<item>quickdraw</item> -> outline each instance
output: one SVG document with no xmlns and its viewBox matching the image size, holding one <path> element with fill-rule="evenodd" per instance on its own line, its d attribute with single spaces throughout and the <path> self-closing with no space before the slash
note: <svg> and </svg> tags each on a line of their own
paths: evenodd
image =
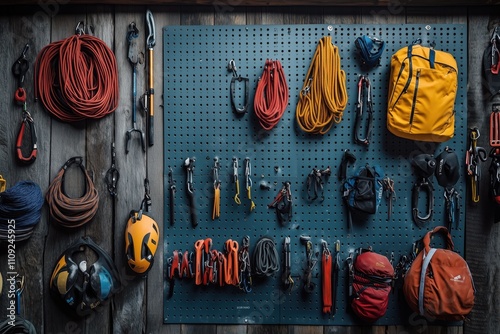
<svg viewBox="0 0 500 334">
<path fill-rule="evenodd" d="M 469 147 L 466 153 L 466 160 L 467 174 L 469 179 L 471 192 L 471 198 L 472 202 L 476 203 L 480 201 L 480 194 L 481 172 L 480 163 L 487 161 L 487 153 L 485 149 L 477 146 L 477 142 L 480 136 L 480 132 L 477 128 L 469 129 Z"/>
<path fill-rule="evenodd" d="M 195 158 L 187 158 L 184 162 L 184 167 L 186 170 L 186 189 L 188 200 L 189 209 L 191 222 L 193 227 L 196 227 L 198 224 L 196 208 L 195 197 L 195 190 L 193 186 L 193 178 Z"/>
<path fill-rule="evenodd" d="M 394 180 L 388 177 L 386 177 L 382 180 L 382 184 L 383 190 L 386 194 L 386 198 L 388 206 L 388 214 L 387 219 L 390 220 L 392 215 L 393 202 L 397 199 L 394 184 Z"/>
<path fill-rule="evenodd" d="M 235 185 L 235 193 L 234 200 L 236 204 L 240 205 L 241 203 L 241 201 L 239 197 L 240 193 L 239 181 L 238 176 L 238 158 L 233 158 L 233 175 L 232 180 Z"/>
<path fill-rule="evenodd" d="M 239 252 L 239 262 L 240 278 L 240 282 L 239 286 L 244 292 L 248 293 L 252 291 L 252 277 L 251 273 L 252 273 L 250 257 L 249 253 L 250 243 L 250 236 L 245 236 L 242 241 L 242 243 Z"/>
<path fill-rule="evenodd" d="M 245 183 L 246 188 L 247 192 L 247 197 L 250 202 L 251 202 L 250 207 L 250 213 L 254 210 L 256 206 L 253 200 L 252 201 L 251 190 L 252 185 L 251 174 L 251 162 L 249 158 L 245 158 L 244 163 Z"/>
<path fill-rule="evenodd" d="M 460 213 L 458 200 L 460 195 L 454 186 L 458 181 L 460 176 L 458 156 L 451 148 L 447 147 L 436 157 L 436 169 L 435 173 L 438 184 L 444 188 L 444 193 L 447 225 L 450 232 L 452 228 L 455 224 Z"/>
<path fill-rule="evenodd" d="M 169 170 L 168 177 L 169 187 L 169 191 L 170 211 L 170 225 L 174 225 L 175 219 L 175 202 L 176 186 L 176 182 L 173 177 L 173 171 L 170 167 Z"/>
<path fill-rule="evenodd" d="M 22 119 L 16 141 L 16 148 L 15 146 L 17 160 L 24 164 L 31 164 L 36 160 L 37 154 L 37 139 L 34 121 L 31 115 L 27 110 L 26 96 L 26 92 L 24 88 L 24 82 L 26 74 L 29 68 L 29 63 L 26 57 L 26 54 L 29 49 L 29 44 L 26 44 L 20 56 L 12 66 L 12 74 L 16 77 L 18 87 L 14 95 L 14 99 L 17 104 L 22 106 Z M 23 144 L 25 141 L 25 135 L 28 130 L 29 136 L 29 141 L 31 150 L 27 156 L 23 155 Z"/>
<path fill-rule="evenodd" d="M 120 175 L 118 170 L 116 167 L 116 156 L 115 143 L 113 142 L 111 146 L 111 165 L 110 167 L 107 171 L 105 176 L 105 180 L 109 194 L 114 198 L 117 194 L 117 183 L 119 179 Z"/>
<path fill-rule="evenodd" d="M 331 174 L 331 169 L 329 166 L 323 170 L 315 168 L 308 174 L 306 182 L 307 190 L 308 200 L 313 201 L 319 198 L 322 202 L 324 199 L 324 184 L 327 180 Z M 322 179 L 325 178 L 325 180 Z"/>
<path fill-rule="evenodd" d="M 291 190 L 291 183 L 287 181 L 283 183 L 283 187 L 277 195 L 271 204 L 268 204 L 268 208 L 273 208 L 276 210 L 278 222 L 282 225 L 291 220 L 292 216 L 292 212 L 293 204 Z"/>
<path fill-rule="evenodd" d="M 304 271 L 303 278 L 303 288 L 305 293 L 310 294 L 315 290 L 316 284 L 312 280 L 312 274 L 315 266 L 317 262 L 317 258 L 313 258 L 313 245 L 309 236 L 300 236 L 300 240 L 303 245 L 305 245 L 306 251 L 306 267 Z"/>
<path fill-rule="evenodd" d="M 338 286 L 339 277 L 340 265 L 340 242 L 338 239 L 335 243 L 335 257 L 332 268 L 333 272 L 332 273 L 332 304 L 331 313 L 332 317 L 334 317 L 336 313 L 337 288 Z"/>
<path fill-rule="evenodd" d="M 372 99 L 371 86 L 370 81 L 368 76 L 360 75 L 358 83 L 358 96 L 356 106 L 356 114 L 354 130 L 354 140 L 356 144 L 359 144 L 364 146 L 368 146 L 370 142 L 373 125 L 373 106 Z M 366 112 L 367 116 L 366 125 L 363 125 L 363 116 L 364 112 L 363 109 L 365 99 L 366 101 Z M 360 137 L 359 133 L 364 126 L 365 130 L 365 138 Z"/>
<path fill-rule="evenodd" d="M 490 146 L 494 148 L 500 148 L 500 104 L 496 103 L 492 105 L 492 111 L 490 115 Z"/>
<path fill-rule="evenodd" d="M 284 259 L 284 264 L 282 276 L 282 279 L 281 279 L 285 292 L 290 293 L 292 290 L 294 286 L 294 281 L 291 274 L 291 256 L 290 241 L 290 237 L 285 237 L 283 245 Z"/>
<path fill-rule="evenodd" d="M 436 162 L 432 155 L 426 154 L 419 154 L 412 159 L 411 163 L 414 168 L 417 179 L 412 189 L 412 216 L 413 220 L 417 226 L 421 227 L 432 219 L 434 203 L 433 186 L 429 178 L 433 175 L 436 167 Z M 421 191 L 425 192 L 427 196 L 427 212 L 425 216 L 421 216 L 419 210 L 419 197 Z"/>
<path fill-rule="evenodd" d="M 496 75 L 499 74 L 500 68 L 500 52 L 497 43 L 500 43 L 500 37 L 499 30 L 500 32 L 500 27 L 496 26 L 494 30 L 490 41 L 491 45 L 491 73 Z"/>
<path fill-rule="evenodd" d="M 500 219 L 500 104 L 493 104 L 491 113 L 490 118 L 490 145 L 492 148 L 490 152 L 491 162 L 489 169 L 490 179 L 490 188 L 489 192 L 492 200 L 495 205 L 495 214 L 494 221 L 499 223 Z"/>
<path fill-rule="evenodd" d="M 228 66 L 228 71 L 232 72 L 233 75 L 231 79 L 230 87 L 231 103 L 234 111 L 237 115 L 241 116 L 245 114 L 247 110 L 249 102 L 249 78 L 243 77 L 237 73 L 237 68 L 234 60 L 230 60 Z M 236 80 L 240 83 L 243 82 L 244 86 L 244 102 L 243 106 L 239 107 L 236 102 Z"/>
<path fill-rule="evenodd" d="M 216 220 L 215 219 L 220 217 L 220 187 L 221 183 L 219 178 L 220 164 L 219 160 L 216 156 L 214 159 L 213 176 L 214 181 L 213 185 L 214 189 L 214 199 L 212 215 L 212 220 Z"/>
</svg>

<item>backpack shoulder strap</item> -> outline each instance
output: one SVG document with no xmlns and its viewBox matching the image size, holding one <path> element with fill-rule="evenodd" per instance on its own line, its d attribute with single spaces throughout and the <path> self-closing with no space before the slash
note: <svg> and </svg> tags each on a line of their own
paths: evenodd
<svg viewBox="0 0 500 334">
<path fill-rule="evenodd" d="M 428 254 L 424 254 L 424 259 L 422 263 L 422 267 L 421 269 L 419 286 L 418 301 L 419 311 L 420 315 L 424 315 L 424 293 L 426 274 L 427 269 L 429 264 L 437 249 L 433 248 L 431 248 Z"/>
</svg>

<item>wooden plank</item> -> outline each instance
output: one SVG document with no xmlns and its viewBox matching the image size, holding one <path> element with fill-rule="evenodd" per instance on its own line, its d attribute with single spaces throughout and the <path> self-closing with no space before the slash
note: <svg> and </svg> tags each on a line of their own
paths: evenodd
<svg viewBox="0 0 500 334">
<path fill-rule="evenodd" d="M 498 287 L 500 283 L 499 252 L 498 246 L 500 231 L 500 224 L 494 224 L 490 213 L 491 209 L 488 199 L 488 180 L 484 180 L 480 195 L 482 201 L 475 206 L 468 204 L 466 208 L 466 258 L 475 281 L 476 291 L 475 305 L 470 316 L 470 321 L 465 322 L 465 333 L 475 333 L 498 332 L 498 327 L 496 306 L 499 301 Z M 486 87 L 482 77 L 482 54 L 492 36 L 490 28 L 494 23 L 498 24 L 500 17 L 494 9 L 484 10 L 470 7 L 468 19 L 468 48 L 469 52 L 468 71 L 468 123 L 469 127 L 477 126 L 481 133 L 488 134 L 489 121 L 487 117 L 492 101 L 487 93 Z M 480 139 L 480 146 L 487 147 L 488 136 Z M 481 172 L 486 176 L 489 164 L 482 164 Z"/>
<path fill-rule="evenodd" d="M 217 334 L 217 326 L 215 325 L 207 325 L 209 324 L 204 325 L 200 325 L 200 324 L 196 325 L 190 324 L 192 325 L 181 325 L 181 329 L 180 333 L 185 334 L 197 334 L 201 333 L 208 334 Z"/>
<path fill-rule="evenodd" d="M 23 13 L 18 12 L 0 17 L 0 26 L 3 32 L 0 37 L 0 45 L 10 45 L 0 50 L 0 64 L 5 71 L 4 84 L 4 89 L 0 92 L 2 113 L 2 131 L 0 131 L 0 173 L 6 180 L 9 188 L 19 181 L 24 180 L 32 180 L 39 185 L 43 193 L 49 182 L 49 176 L 47 172 L 49 164 L 50 126 L 50 117 L 41 109 L 40 104 L 35 104 L 33 90 L 33 64 L 38 50 L 50 40 L 50 25 L 48 16 L 40 17 L 39 28 L 35 34 L 26 27 L 31 25 L 36 8 L 29 8 Z M 11 299 L 8 294 L 6 273 L 14 271 L 26 276 L 25 287 L 21 302 L 21 315 L 30 321 L 39 332 L 43 328 L 44 316 L 44 305 L 40 303 L 44 296 L 43 270 L 29 270 L 33 268 L 43 268 L 43 254 L 40 250 L 44 247 L 45 236 L 47 232 L 47 220 L 44 208 L 41 219 L 29 241 L 15 244 L 15 258 L 16 264 L 13 271 L 8 268 L 7 251 L 2 251 L 0 258 L 0 270 L 3 275 L 4 288 L 2 297 L 0 301 L 0 316 L 2 320 L 7 314 L 7 306 Z M 14 104 L 13 98 L 17 83 L 10 71 L 11 66 L 18 58 L 27 42 L 31 46 L 26 55 L 30 66 L 26 76 L 24 86 L 27 93 L 27 107 L 35 121 L 35 127 L 38 132 L 39 153 L 36 161 L 28 166 L 19 165 L 16 161 L 14 147 L 22 117 L 21 107 Z"/>
<path fill-rule="evenodd" d="M 405 14 L 405 9 L 400 2 L 395 2 L 387 6 L 381 7 L 362 7 L 362 15 L 361 24 L 394 24 L 405 23 L 406 19 Z"/>
<path fill-rule="evenodd" d="M 361 22 L 362 12 L 360 8 L 352 7 L 325 7 L 323 15 L 323 22 L 327 24 L 356 24 Z"/>
<path fill-rule="evenodd" d="M 288 326 L 284 325 L 276 325 L 272 326 L 266 325 L 248 325 L 247 328 L 247 334 L 287 334 L 288 332 Z"/>
<path fill-rule="evenodd" d="M 455 7 L 451 8 L 445 7 L 437 7 L 435 8 L 407 8 L 406 13 L 407 23 L 412 24 L 430 24 L 434 23 L 439 24 L 467 24 L 467 8 L 463 7 Z"/>
<path fill-rule="evenodd" d="M 114 49 L 118 64 L 120 80 L 120 94 L 119 107 L 115 115 L 116 161 L 120 174 L 116 206 L 116 225 L 114 233 L 114 240 L 115 262 L 121 273 L 124 286 L 124 290 L 114 298 L 114 306 L 112 310 L 113 331 L 117 333 L 141 333 L 145 331 L 146 305 L 145 280 L 137 277 L 128 271 L 125 254 L 124 236 L 125 228 L 131 210 L 139 210 L 145 193 L 144 182 L 146 175 L 146 156 L 141 147 L 140 135 L 136 133 L 132 134 L 129 145 L 129 153 L 125 155 L 125 133 L 133 127 L 132 120 L 132 106 L 134 102 L 137 107 L 137 128 L 143 131 L 146 137 L 146 116 L 140 107 L 139 98 L 146 90 L 147 70 L 143 63 L 137 65 L 137 100 L 133 102 L 132 89 L 132 67 L 128 59 L 128 43 L 126 37 L 130 23 L 134 22 L 139 30 L 139 36 L 136 40 L 139 52 L 146 53 L 145 43 L 148 32 L 145 21 L 145 7 L 115 7 Z"/>
<path fill-rule="evenodd" d="M 385 7 L 392 6 L 396 2 L 389 0 L 380 0 L 376 2 L 365 0 L 334 0 L 314 0 L 309 3 L 302 0 L 272 0 L 268 1 L 264 0 L 240 0 L 236 1 L 226 1 L 229 3 L 233 2 L 241 6 L 354 6 L 367 7 L 375 5 Z M 99 2 L 96 0 L 72 0 L 71 4 L 84 4 L 93 5 L 97 4 L 120 5 L 191 5 L 202 6 L 219 4 L 223 1 L 211 0 L 189 0 L 185 1 L 177 0 L 149 0 L 145 1 L 137 0 L 104 0 Z M 472 4 L 468 0 L 453 1 L 409 0 L 402 0 L 397 2 L 402 6 L 466 6 Z M 498 0 L 478 0 L 473 4 L 478 6 L 495 5 L 499 5 Z M 38 3 L 34 0 L 19 0 L 19 5 L 32 5 Z M 7 0 L 0 0 L 0 6 L 12 4 Z M 57 2 L 64 3 L 62 0 Z"/>
<path fill-rule="evenodd" d="M 87 167 L 86 150 L 86 142 L 85 123 L 71 124 L 63 123 L 52 117 L 51 127 L 50 164 L 49 174 L 51 182 L 64 163 L 70 158 L 76 156 L 81 156 L 85 158 L 84 163 Z M 84 230 L 82 229 L 69 233 L 49 222 L 48 234 L 45 241 L 44 264 L 44 286 L 48 288 L 51 274 L 56 262 L 63 252 L 80 237 L 84 235 Z M 74 319 L 67 316 L 55 302 L 53 298 L 44 298 L 45 318 L 45 332 L 56 333 L 63 331 L 69 326 L 84 332 L 86 324 L 84 319 Z M 64 7 L 59 14 L 52 17 L 52 42 L 64 39 L 72 35 L 79 21 L 85 21 L 86 8 L 82 7 Z M 81 175 L 76 168 L 70 168 L 65 181 L 68 196 L 80 197 L 82 192 L 81 181 Z M 94 220 L 91 224 L 96 223 Z"/>
<path fill-rule="evenodd" d="M 85 234 L 92 237 L 93 240 L 107 252 L 112 256 L 114 249 L 114 235 L 119 235 L 115 229 L 115 224 L 112 211 L 113 206 L 112 199 L 107 190 L 107 186 L 104 181 L 106 172 L 111 165 L 111 145 L 114 140 L 114 113 L 96 121 L 87 122 L 86 149 L 87 147 L 87 169 L 94 172 L 95 178 L 95 185 L 100 195 L 99 205 L 100 207 L 94 219 L 94 223 L 89 225 L 85 229 Z M 92 12 L 87 13 L 87 24 L 94 28 L 94 36 L 105 42 L 107 46 L 111 48 L 114 43 L 114 27 L 113 22 L 114 14 L 111 6 L 104 6 L 100 5 L 91 7 Z M 110 306 L 108 305 L 97 309 L 99 310 L 86 320 L 86 324 L 85 332 L 94 334 L 101 333 L 110 333 L 112 330 L 110 319 Z M 96 328 L 95 323 L 102 324 Z"/>
<path fill-rule="evenodd" d="M 148 178 L 152 181 L 151 186 L 151 196 L 153 203 L 153 210 L 154 217 L 158 224 L 160 229 L 160 239 L 162 242 L 159 246 L 155 258 L 155 263 L 151 271 L 148 276 L 147 285 L 147 333 L 180 333 L 180 325 L 176 324 L 168 325 L 163 325 L 163 286 L 164 282 L 163 267 L 163 241 L 167 236 L 167 232 L 164 228 L 164 217 L 163 166 L 163 154 L 164 150 L 163 131 L 164 111 L 161 105 L 163 105 L 163 75 L 158 74 L 163 72 L 163 37 L 162 28 L 169 25 L 178 25 L 180 22 L 180 7 L 171 7 L 161 6 L 150 8 L 154 16 L 156 28 L 156 41 L 154 65 L 156 75 L 154 84 L 156 93 L 155 104 L 155 142 L 154 146 L 150 147 L 147 152 L 147 168 Z"/>
<path fill-rule="evenodd" d="M 247 326 L 241 325 L 218 325 L 217 328 L 217 334 L 246 334 L 247 332 Z"/>
<path fill-rule="evenodd" d="M 305 7 L 307 8 L 299 7 L 292 7 L 288 12 L 284 14 L 283 24 L 318 24 L 323 22 L 323 8 L 317 7 Z"/>
<path fill-rule="evenodd" d="M 215 11 L 214 7 L 208 6 L 195 7 L 183 6 L 181 9 L 181 18 L 180 20 L 182 25 L 214 25 L 214 11 Z"/>
</svg>

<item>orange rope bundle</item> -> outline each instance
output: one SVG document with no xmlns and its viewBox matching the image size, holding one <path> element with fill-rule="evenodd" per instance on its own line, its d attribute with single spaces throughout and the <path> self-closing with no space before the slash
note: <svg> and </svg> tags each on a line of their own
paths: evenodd
<svg viewBox="0 0 500 334">
<path fill-rule="evenodd" d="M 289 90 L 285 75 L 281 62 L 278 60 L 266 60 L 262 75 L 258 83 L 254 99 L 254 109 L 257 117 L 262 128 L 268 131 L 272 129 L 281 119 L 288 104 L 289 96 Z"/>
<path fill-rule="evenodd" d="M 95 119 L 101 118 L 115 111 L 118 105 L 118 73 L 115 55 L 109 47 L 100 39 L 90 35 L 83 34 L 81 35 L 74 35 L 64 40 L 52 43 L 43 48 L 38 55 L 35 64 L 35 97 L 40 99 L 45 108 L 53 115 L 64 122 L 77 122 L 88 118 Z"/>
</svg>

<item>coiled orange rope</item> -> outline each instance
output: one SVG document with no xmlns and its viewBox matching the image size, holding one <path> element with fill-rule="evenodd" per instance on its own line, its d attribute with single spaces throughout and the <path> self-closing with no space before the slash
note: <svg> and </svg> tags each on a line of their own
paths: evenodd
<svg viewBox="0 0 500 334">
<path fill-rule="evenodd" d="M 64 40 L 52 43 L 43 48 L 38 55 L 35 64 L 35 98 L 39 98 L 46 109 L 54 116 L 64 122 L 77 122 L 88 118 L 95 119 L 101 118 L 115 111 L 118 105 L 118 73 L 115 55 L 109 47 L 100 39 L 90 35 L 83 34 L 72 36 Z"/>
<path fill-rule="evenodd" d="M 334 123 L 340 123 L 348 101 L 346 86 L 346 73 L 341 69 L 340 58 L 338 47 L 332 44 L 330 36 L 324 36 L 319 42 L 307 73 L 299 98 L 296 109 L 296 119 L 299 126 L 305 132 L 316 134 L 324 134 L 328 132 Z"/>
<path fill-rule="evenodd" d="M 254 109 L 257 117 L 262 128 L 268 131 L 272 129 L 281 119 L 288 104 L 289 96 L 289 90 L 285 75 L 281 62 L 278 60 L 266 60 L 262 75 L 257 85 L 254 101 Z"/>
</svg>

